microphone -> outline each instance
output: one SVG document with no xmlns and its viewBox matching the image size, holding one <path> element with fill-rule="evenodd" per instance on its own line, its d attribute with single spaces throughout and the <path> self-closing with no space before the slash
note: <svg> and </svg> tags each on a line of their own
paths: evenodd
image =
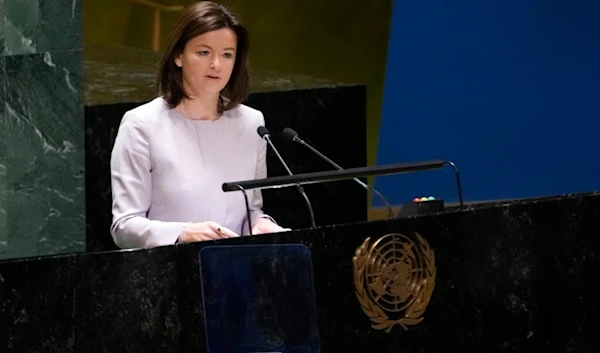
<svg viewBox="0 0 600 353">
<path fill-rule="evenodd" d="M 283 135 L 288 139 L 294 142 L 300 143 L 306 147 L 322 159 L 324 160 L 334 167 L 339 170 L 343 170 L 343 168 L 337 164 L 313 147 L 307 143 L 299 137 L 296 131 L 288 127 L 283 130 Z M 388 211 L 388 215 L 389 219 L 395 218 L 391 207 L 388 202 L 383 195 L 373 188 L 364 183 L 358 178 L 352 178 L 356 182 L 368 191 L 369 190 L 379 197 L 385 204 Z"/>
<path fill-rule="evenodd" d="M 270 136 L 268 129 L 264 126 L 259 126 L 257 130 L 258 135 L 263 139 L 267 141 L 267 142 L 271 147 L 286 170 L 289 175 L 293 175 L 293 174 L 283 159 L 274 145 L 271 141 Z M 305 200 L 307 204 L 310 216 L 311 222 L 311 227 L 316 227 L 314 215 L 311 203 L 303 188 L 300 184 L 297 184 L 297 188 Z"/>
</svg>

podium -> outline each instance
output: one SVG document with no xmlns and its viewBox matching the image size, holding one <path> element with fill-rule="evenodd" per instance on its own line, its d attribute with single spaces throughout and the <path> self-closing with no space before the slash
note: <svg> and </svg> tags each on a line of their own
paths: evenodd
<svg viewBox="0 0 600 353">
<path fill-rule="evenodd" d="M 127 250 L 54 256 L 0 262 L 0 345 L 2 352 L 384 352 L 600 352 L 595 324 L 600 314 L 598 280 L 600 276 L 600 193 L 586 193 L 446 209 L 443 213 L 383 221 L 362 222 L 210 242 L 176 245 L 144 250 Z"/>
</svg>

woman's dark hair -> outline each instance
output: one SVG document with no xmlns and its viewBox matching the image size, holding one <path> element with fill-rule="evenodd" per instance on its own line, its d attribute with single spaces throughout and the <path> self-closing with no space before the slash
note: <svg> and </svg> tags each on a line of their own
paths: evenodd
<svg viewBox="0 0 600 353">
<path fill-rule="evenodd" d="M 188 41 L 204 33 L 225 28 L 232 30 L 237 36 L 236 58 L 233 70 L 229 81 L 220 94 L 228 98 L 225 102 L 221 99 L 218 109 L 220 113 L 234 108 L 245 100 L 248 94 L 249 79 L 248 70 L 249 34 L 247 30 L 239 20 L 224 6 L 208 1 L 200 1 L 186 8 L 172 32 L 169 45 L 162 58 L 160 65 L 158 79 L 158 89 L 170 108 L 176 107 L 183 98 L 188 98 L 183 86 L 182 69 L 175 64 L 175 58 L 183 52 Z"/>
</svg>

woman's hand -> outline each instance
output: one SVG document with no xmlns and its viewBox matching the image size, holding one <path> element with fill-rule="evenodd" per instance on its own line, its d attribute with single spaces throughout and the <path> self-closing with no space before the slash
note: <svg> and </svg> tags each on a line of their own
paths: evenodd
<svg viewBox="0 0 600 353">
<path fill-rule="evenodd" d="M 201 241 L 214 240 L 228 238 L 239 237 L 239 235 L 225 227 L 219 225 L 218 223 L 210 221 L 195 223 L 191 223 L 186 226 L 182 234 L 179 238 L 179 243 L 187 243 Z"/>
<path fill-rule="evenodd" d="M 256 235 L 261 234 L 281 232 L 290 231 L 290 228 L 283 228 L 270 220 L 266 218 L 259 218 L 255 225 L 253 226 L 252 230 L 252 234 Z"/>
</svg>

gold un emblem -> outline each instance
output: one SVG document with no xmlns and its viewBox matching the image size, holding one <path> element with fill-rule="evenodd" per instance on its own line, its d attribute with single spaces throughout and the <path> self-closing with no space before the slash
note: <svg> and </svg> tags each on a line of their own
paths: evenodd
<svg viewBox="0 0 600 353">
<path fill-rule="evenodd" d="M 415 232 L 415 241 L 405 235 L 397 233 L 390 233 L 377 240 L 370 246 L 370 238 L 365 239 L 361 246 L 357 249 L 353 258 L 354 274 L 354 281 L 357 298 L 363 311 L 373 323 L 372 328 L 379 330 L 385 330 L 388 334 L 397 323 L 407 331 L 408 326 L 420 323 L 431 298 L 435 285 L 436 270 L 434 252 L 423 237 Z"/>
</svg>

